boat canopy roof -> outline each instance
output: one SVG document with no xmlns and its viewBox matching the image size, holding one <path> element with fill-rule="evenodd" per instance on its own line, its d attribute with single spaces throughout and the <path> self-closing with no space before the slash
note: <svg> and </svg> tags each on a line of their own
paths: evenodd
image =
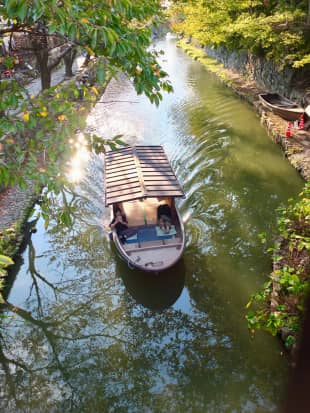
<svg viewBox="0 0 310 413">
<path fill-rule="evenodd" d="M 136 146 L 132 147 L 126 147 L 117 151 L 110 151 L 105 154 L 105 202 L 106 206 L 116 203 L 145 198 L 164 197 L 184 197 L 184 193 L 173 171 L 162 146 Z"/>
</svg>

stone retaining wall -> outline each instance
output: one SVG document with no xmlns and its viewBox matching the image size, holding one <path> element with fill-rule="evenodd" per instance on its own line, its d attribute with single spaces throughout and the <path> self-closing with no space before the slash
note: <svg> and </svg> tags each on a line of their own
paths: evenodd
<svg viewBox="0 0 310 413">
<path fill-rule="evenodd" d="M 182 40 L 177 44 L 184 49 L 186 53 L 196 60 L 198 60 L 213 72 L 238 94 L 240 98 L 244 99 L 253 105 L 260 116 L 262 124 L 265 126 L 268 133 L 275 143 L 279 144 L 288 160 L 306 181 L 310 181 L 310 131 L 300 130 L 292 127 L 291 132 L 291 138 L 286 138 L 286 131 L 289 122 L 269 111 L 266 111 L 258 99 L 258 94 L 263 92 L 263 88 L 254 80 L 250 80 L 248 75 L 245 80 L 243 63 L 246 64 L 246 57 L 242 56 L 236 57 L 238 53 L 223 53 L 221 62 L 224 67 L 219 63 L 214 71 L 214 62 L 211 66 L 207 58 L 207 51 L 196 45 L 192 42 L 190 45 L 186 40 Z M 210 61 L 218 61 L 215 56 L 215 52 L 213 49 Z M 228 68 L 230 66 L 239 67 L 239 72 L 235 67 L 234 69 Z"/>
<path fill-rule="evenodd" d="M 286 68 L 282 70 L 279 66 L 272 61 L 249 54 L 247 51 L 240 51 L 236 52 L 230 51 L 224 48 L 213 49 L 208 46 L 205 50 L 207 54 L 223 64 L 225 68 L 229 68 L 238 72 L 250 80 L 256 81 L 258 85 L 267 91 L 273 91 L 292 99 L 304 106 L 310 103 L 310 68 L 306 67 L 298 70 L 291 68 Z"/>
</svg>

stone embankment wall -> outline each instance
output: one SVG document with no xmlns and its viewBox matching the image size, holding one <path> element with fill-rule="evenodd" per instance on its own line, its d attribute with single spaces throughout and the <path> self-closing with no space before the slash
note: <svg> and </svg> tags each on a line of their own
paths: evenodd
<svg viewBox="0 0 310 413">
<path fill-rule="evenodd" d="M 225 68 L 237 71 L 249 80 L 254 80 L 261 87 L 267 91 L 276 92 L 280 94 L 296 101 L 303 106 L 310 104 L 310 68 L 307 67 L 299 69 L 288 68 L 282 69 L 272 61 L 252 55 L 245 51 L 234 52 L 223 48 L 212 49 L 208 46 L 205 50 L 207 54 L 223 64 Z"/>
<path fill-rule="evenodd" d="M 281 146 L 288 160 L 306 181 L 310 181 L 310 131 L 302 130 L 292 127 L 290 139 L 286 137 L 286 132 L 289 122 L 285 120 L 264 108 L 258 99 L 258 95 L 269 88 L 260 86 L 260 82 L 254 80 L 254 73 L 265 73 L 262 69 L 249 68 L 254 64 L 254 57 L 248 65 L 245 54 L 241 54 L 217 50 L 212 50 L 209 52 L 193 42 L 184 40 L 180 40 L 178 45 L 184 49 L 186 53 L 196 60 L 198 60 L 214 73 L 236 92 L 240 98 L 244 99 L 253 105 L 260 116 L 262 123 L 266 128 L 273 141 Z M 268 72 L 271 80 L 273 72 L 275 77 L 273 84 L 280 87 L 276 90 L 281 93 L 284 88 L 280 86 L 281 77 L 281 73 L 276 73 L 275 66 L 269 61 L 264 70 L 266 71 L 266 82 Z M 268 71 L 267 67 L 273 68 Z M 282 93 L 289 97 L 291 95 Z M 306 80 L 310 82 L 310 77 Z M 309 100 L 310 98 L 310 88 L 309 90 Z"/>
</svg>

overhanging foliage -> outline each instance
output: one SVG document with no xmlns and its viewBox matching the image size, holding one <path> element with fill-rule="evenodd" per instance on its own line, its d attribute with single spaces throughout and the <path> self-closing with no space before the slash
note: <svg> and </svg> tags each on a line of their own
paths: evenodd
<svg viewBox="0 0 310 413">
<path fill-rule="evenodd" d="M 170 11 L 172 28 L 186 36 L 195 37 L 203 45 L 214 47 L 223 46 L 232 50 L 245 49 L 254 54 L 262 56 L 280 63 L 282 67 L 287 66 L 298 68 L 310 63 L 310 28 L 309 19 L 310 1 L 293 1 L 289 2 L 268 0 L 262 1 L 239 1 L 189 0 L 187 1 L 175 1 Z"/>
</svg>

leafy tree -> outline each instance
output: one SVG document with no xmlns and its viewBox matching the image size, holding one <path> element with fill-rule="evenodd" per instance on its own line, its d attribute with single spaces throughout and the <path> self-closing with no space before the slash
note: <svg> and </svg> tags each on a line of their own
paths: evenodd
<svg viewBox="0 0 310 413">
<path fill-rule="evenodd" d="M 73 54 L 77 47 L 86 50 L 88 54 L 97 57 L 96 63 L 91 67 L 93 82 L 97 81 L 99 89 L 110 78 L 114 76 L 120 71 L 125 73 L 132 81 L 137 93 L 143 93 L 157 106 L 162 98 L 161 90 L 170 92 L 172 88 L 166 78 L 167 74 L 161 69 L 156 60 L 156 53 L 149 50 L 152 25 L 156 25 L 160 15 L 160 1 L 138 0 L 134 2 L 127 0 L 88 1 L 54 0 L 49 1 L 43 0 L 6 0 L 0 4 L 0 13 L 8 22 L 8 26 L 0 30 L 0 34 L 11 35 L 15 33 L 23 33 L 29 36 L 33 45 L 40 65 L 43 89 L 50 87 L 50 70 L 64 55 L 70 60 L 69 52 Z M 83 89 L 84 103 L 77 102 L 78 94 L 75 84 L 54 87 L 35 97 L 29 95 L 28 91 L 14 79 L 0 82 L 0 111 L 2 115 L 0 121 L 0 187 L 19 185 L 25 187 L 29 179 L 46 188 L 46 193 L 53 191 L 60 193 L 67 184 L 63 174 L 59 170 L 59 160 L 68 157 L 74 151 L 75 143 L 67 144 L 78 129 L 83 130 L 85 123 L 85 113 L 90 104 L 95 101 L 100 90 L 95 87 Z M 123 142 L 117 136 L 114 141 L 87 135 L 89 146 L 99 151 L 103 151 L 106 143 L 115 147 Z M 52 57 L 48 51 L 48 40 L 51 36 L 59 41 L 60 50 Z M 7 57 L 3 63 L 10 69 L 14 67 L 14 57 Z M 69 221 L 65 213 L 63 220 Z"/>
<path fill-rule="evenodd" d="M 151 100 L 158 101 L 161 97 L 159 92 L 160 88 L 170 89 L 170 84 L 162 80 L 166 74 L 157 67 L 156 56 L 147 50 L 150 43 L 151 30 L 150 25 L 157 23 L 160 10 L 160 2 L 156 0 L 151 1 L 143 0 L 132 2 L 128 0 L 111 0 L 94 2 L 65 0 L 60 2 L 58 0 L 48 1 L 41 0 L 20 2 L 16 0 L 6 0 L 0 9 L 2 16 L 14 22 L 12 26 L 2 30 L 2 33 L 28 33 L 36 46 L 36 50 L 41 59 L 43 76 L 49 72 L 50 63 L 46 63 L 49 59 L 47 47 L 47 38 L 52 36 L 66 47 L 54 57 L 57 61 L 73 48 L 79 46 L 86 49 L 90 54 L 105 57 L 109 68 L 123 71 L 133 78 L 133 81 L 138 93 L 144 92 Z M 48 82 L 43 82 L 43 88 L 49 87 Z"/>
<path fill-rule="evenodd" d="M 200 0 L 190 1 L 175 2 L 169 13 L 172 17 L 172 27 L 177 31 L 184 33 L 184 35 L 196 38 L 201 44 L 213 47 L 223 47 L 234 50 L 246 49 L 251 53 L 272 59 L 284 66 L 299 68 L 310 63 L 310 52 L 309 1 L 277 1 L 267 0 L 263 1 L 253 0 L 247 0 L 235 2 L 229 1 Z"/>
</svg>

